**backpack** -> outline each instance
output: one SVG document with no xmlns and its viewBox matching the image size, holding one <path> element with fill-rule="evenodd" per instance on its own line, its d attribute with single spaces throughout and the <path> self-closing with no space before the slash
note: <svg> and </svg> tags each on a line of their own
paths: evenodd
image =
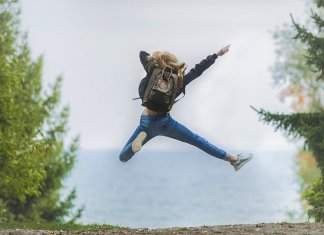
<svg viewBox="0 0 324 235">
<path fill-rule="evenodd" d="M 142 105 L 154 111 L 161 113 L 169 112 L 173 105 L 179 100 L 175 100 L 179 89 L 178 90 L 179 84 L 178 75 L 174 69 L 168 67 L 160 68 L 159 66 L 153 65 L 150 70 L 148 83 L 143 96 L 142 101 Z M 183 72 L 184 70 L 180 71 Z"/>
</svg>

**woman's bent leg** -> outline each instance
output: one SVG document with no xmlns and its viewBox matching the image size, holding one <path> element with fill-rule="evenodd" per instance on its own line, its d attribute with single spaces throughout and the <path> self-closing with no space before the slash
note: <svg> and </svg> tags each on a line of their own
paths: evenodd
<svg viewBox="0 0 324 235">
<path fill-rule="evenodd" d="M 133 141 L 138 135 L 141 131 L 144 131 L 140 124 L 134 132 L 127 142 L 124 147 L 121 151 L 120 155 L 119 156 L 120 161 L 125 162 L 126 162 L 130 159 L 131 159 L 134 154 L 135 154 L 132 149 L 132 143 Z M 148 134 L 142 144 L 143 145 L 151 139 Z"/>
<path fill-rule="evenodd" d="M 195 133 L 194 133 L 186 127 L 171 118 L 170 122 L 168 126 L 162 135 L 190 144 L 197 147 L 207 153 L 217 158 L 222 159 L 227 161 L 228 159 L 228 154 L 223 150 L 208 142 L 207 140 Z"/>
</svg>

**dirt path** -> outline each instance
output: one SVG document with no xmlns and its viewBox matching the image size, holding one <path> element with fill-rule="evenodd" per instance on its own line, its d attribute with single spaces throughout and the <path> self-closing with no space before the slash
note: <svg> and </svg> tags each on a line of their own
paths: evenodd
<svg viewBox="0 0 324 235">
<path fill-rule="evenodd" d="M 68 233 L 63 231 L 58 231 L 14 230 L 10 230 L 0 231 L 0 235 L 43 235 L 47 234 L 58 235 L 72 234 L 93 235 L 120 234 L 144 234 L 142 235 L 151 234 L 287 234 L 291 235 L 306 234 L 313 234 L 324 235 L 324 223 L 277 223 L 267 224 L 261 223 L 263 224 L 241 225 L 231 225 L 213 226 L 191 227 L 172 228 L 156 229 L 149 229 L 145 228 L 141 229 L 128 229 L 108 230 L 104 230 L 81 232 Z"/>
</svg>

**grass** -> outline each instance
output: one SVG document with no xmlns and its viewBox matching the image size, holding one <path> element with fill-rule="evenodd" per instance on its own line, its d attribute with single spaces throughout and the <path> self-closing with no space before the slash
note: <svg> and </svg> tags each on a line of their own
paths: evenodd
<svg viewBox="0 0 324 235">
<path fill-rule="evenodd" d="M 9 222 L 11 223 L 4 222 L 0 222 L 0 231 L 2 230 L 15 229 L 21 229 L 40 230 L 59 231 L 76 232 L 91 231 L 102 230 L 121 229 L 125 229 L 126 227 L 117 226 L 113 225 L 105 224 L 74 224 L 66 223 L 68 224 L 60 223 L 40 223 L 24 222 L 20 223 L 18 222 Z"/>
</svg>

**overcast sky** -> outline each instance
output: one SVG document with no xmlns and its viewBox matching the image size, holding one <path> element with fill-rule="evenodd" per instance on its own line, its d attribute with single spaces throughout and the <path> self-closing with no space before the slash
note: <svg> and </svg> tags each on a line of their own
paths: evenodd
<svg viewBox="0 0 324 235">
<path fill-rule="evenodd" d="M 43 75 L 45 87 L 52 83 L 58 75 L 63 75 L 62 103 L 70 106 L 70 116 L 69 120 L 70 136 L 80 134 L 82 149 L 121 149 L 139 123 L 139 119 L 143 108 L 138 100 L 133 102 L 132 98 L 138 96 L 137 90 L 139 81 L 145 74 L 138 57 L 139 51 L 144 50 L 150 53 L 156 50 L 167 50 L 176 55 L 180 61 L 187 63 L 188 71 L 197 63 L 223 46 L 231 44 L 230 52 L 219 59 L 200 77 L 188 85 L 185 98 L 176 104 L 171 112 L 173 118 L 218 146 L 227 150 L 248 150 L 252 151 L 275 150 L 291 150 L 296 147 L 279 132 L 275 133 L 272 127 L 258 121 L 258 116 L 248 105 L 276 112 L 292 112 L 288 104 L 281 103 L 278 98 L 279 90 L 274 88 L 269 68 L 275 63 L 275 47 L 271 32 L 284 23 L 290 23 L 289 13 L 292 13 L 297 21 L 303 19 L 305 14 L 305 1 L 295 0 L 204 0 L 200 1 L 188 0 L 179 1 L 171 0 L 158 1 L 142 0 L 133 1 L 117 0 L 57 0 L 53 1 L 35 0 L 22 0 L 22 29 L 28 32 L 30 46 L 34 57 L 44 54 L 44 66 Z M 188 149 L 186 144 L 162 137 L 156 137 L 144 148 L 157 149 L 163 148 Z"/>
</svg>

